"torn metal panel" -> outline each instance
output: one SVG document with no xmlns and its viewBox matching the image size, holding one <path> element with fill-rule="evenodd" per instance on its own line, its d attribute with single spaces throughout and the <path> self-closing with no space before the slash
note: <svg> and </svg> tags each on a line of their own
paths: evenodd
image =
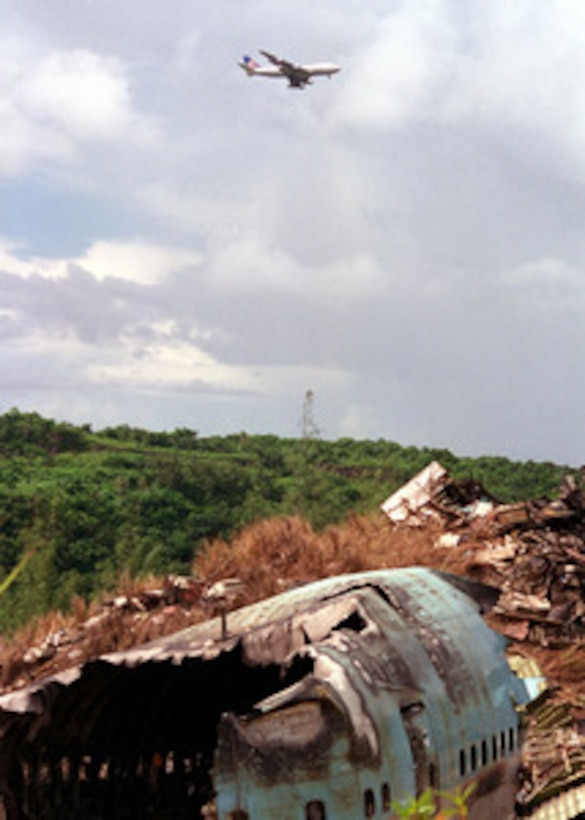
<svg viewBox="0 0 585 820">
<path fill-rule="evenodd" d="M 383 502 L 380 508 L 392 522 L 420 525 L 427 519 L 432 518 L 458 524 L 487 516 L 494 509 L 495 501 L 478 482 L 471 480 L 457 481 L 451 478 L 447 470 L 438 461 L 433 461 L 413 478 Z"/>
<path fill-rule="evenodd" d="M 435 495 L 445 484 L 448 479 L 448 471 L 434 460 L 402 487 L 383 502 L 381 506 L 382 511 L 394 522 L 404 522 L 428 505 Z"/>
<path fill-rule="evenodd" d="M 562 792 L 534 809 L 530 814 L 521 816 L 530 817 L 531 820 L 582 820 L 585 815 L 585 782 L 575 787 Z"/>
</svg>

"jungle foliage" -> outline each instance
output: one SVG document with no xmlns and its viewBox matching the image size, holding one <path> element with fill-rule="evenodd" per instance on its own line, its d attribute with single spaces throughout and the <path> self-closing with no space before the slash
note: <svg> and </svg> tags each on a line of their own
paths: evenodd
<svg viewBox="0 0 585 820">
<path fill-rule="evenodd" d="M 436 458 L 457 478 L 474 478 L 502 502 L 553 495 L 569 468 L 549 463 L 515 462 L 500 457 L 458 458 L 446 449 L 404 447 L 391 441 L 342 439 L 331 441 L 313 437 L 291 439 L 268 435 L 240 434 L 204 437 L 184 427 L 170 432 L 151 432 L 123 425 L 94 432 L 89 425 L 78 427 L 14 409 L 0 416 L 0 631 L 7 631 L 51 609 L 66 609 L 75 595 L 87 599 L 115 586 L 120 576 L 188 572 L 194 556 L 207 539 L 228 537 L 254 520 L 293 514 L 302 516 L 319 530 L 352 514 L 375 511 L 384 498 Z"/>
</svg>

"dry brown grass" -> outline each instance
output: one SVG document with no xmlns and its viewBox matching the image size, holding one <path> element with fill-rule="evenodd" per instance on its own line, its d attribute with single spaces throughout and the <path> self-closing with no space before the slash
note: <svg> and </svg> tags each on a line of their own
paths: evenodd
<svg viewBox="0 0 585 820">
<path fill-rule="evenodd" d="M 228 577 L 239 577 L 245 584 L 245 601 L 255 601 L 301 583 L 339 574 L 386 568 L 418 565 L 435 567 L 455 572 L 464 570 L 464 562 L 459 551 L 438 549 L 434 546 L 439 530 L 433 527 L 396 527 L 381 515 L 376 517 L 352 516 L 340 525 L 330 526 L 320 533 L 315 533 L 306 521 L 298 517 L 285 517 L 262 521 L 240 530 L 230 543 L 220 540 L 212 541 L 197 558 L 193 568 L 195 574 L 212 582 Z"/>
</svg>

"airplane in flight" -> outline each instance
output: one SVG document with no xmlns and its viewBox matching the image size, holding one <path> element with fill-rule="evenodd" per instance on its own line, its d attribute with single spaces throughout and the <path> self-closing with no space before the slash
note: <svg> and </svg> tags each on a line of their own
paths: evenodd
<svg viewBox="0 0 585 820">
<path fill-rule="evenodd" d="M 250 76 L 273 77 L 279 78 L 283 77 L 288 78 L 290 88 L 302 88 L 312 83 L 313 77 L 320 76 L 330 77 L 341 70 L 339 65 L 331 63 L 320 63 L 305 65 L 297 65 L 282 59 L 264 50 L 260 50 L 260 54 L 267 58 L 272 66 L 261 66 L 248 54 L 237 64 Z"/>
</svg>

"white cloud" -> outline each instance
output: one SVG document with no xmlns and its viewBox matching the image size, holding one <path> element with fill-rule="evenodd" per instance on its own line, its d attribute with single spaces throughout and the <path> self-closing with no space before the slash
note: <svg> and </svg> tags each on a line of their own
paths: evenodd
<svg viewBox="0 0 585 820">
<path fill-rule="evenodd" d="M 66 277 L 72 266 L 81 268 L 98 280 L 109 278 L 116 278 L 141 284 L 150 285 L 161 282 L 174 272 L 199 265 L 201 261 L 201 255 L 190 249 L 157 244 L 138 240 L 97 240 L 81 256 L 58 259 L 25 256 L 22 249 L 0 238 L 0 270 L 25 277 L 36 274 L 48 279 L 61 279 Z"/>
<path fill-rule="evenodd" d="M 34 264 L 33 266 L 22 258 L 22 253 L 23 249 L 16 243 L 4 238 L 0 237 L 0 271 L 25 277 L 29 276 L 33 272 Z"/>
<path fill-rule="evenodd" d="M 73 260 L 74 264 L 83 268 L 100 280 L 110 276 L 144 284 L 154 284 L 165 279 L 172 273 L 182 269 L 199 265 L 201 261 L 201 255 L 197 252 L 184 248 L 160 245 L 141 241 L 124 241 L 100 240 L 93 244 L 84 255 Z"/>
<path fill-rule="evenodd" d="M 129 79 L 121 59 L 94 53 L 86 49 L 52 50 L 40 45 L 36 52 L 27 41 L 7 36 L 0 39 L 0 72 L 4 75 L 0 85 L 0 127 L 2 134 L 0 145 L 0 175 L 8 176 L 24 172 L 41 163 L 49 161 L 63 163 L 74 162 L 83 146 L 122 139 L 125 144 L 135 145 L 149 143 L 158 134 L 155 120 L 139 113 L 133 105 Z"/>
<path fill-rule="evenodd" d="M 328 384 L 331 388 L 347 382 L 347 374 L 335 369 L 293 366 L 273 367 L 260 367 L 256 365 L 237 365 L 223 362 L 206 352 L 192 340 L 182 340 L 174 334 L 172 326 L 160 329 L 157 339 L 145 344 L 141 333 L 134 335 L 131 328 L 113 349 L 103 351 L 100 360 L 92 363 L 87 370 L 89 380 L 104 387 L 121 386 L 129 390 L 136 389 L 157 392 L 199 393 L 206 392 L 233 394 L 273 394 L 274 390 L 299 392 L 309 383 Z"/>
<path fill-rule="evenodd" d="M 551 257 L 527 261 L 508 271 L 502 276 L 502 280 L 508 291 L 514 294 L 517 300 L 529 307 L 547 313 L 559 311 L 568 316 L 577 312 L 582 313 L 585 307 L 585 272 L 576 270 L 563 259 Z"/>
<path fill-rule="evenodd" d="M 351 58 L 350 71 L 332 113 L 332 119 L 355 128 L 402 128 L 414 120 L 430 120 L 437 114 L 443 101 L 445 79 L 452 70 L 454 35 L 444 10 L 442 0 L 432 0 L 421 8 L 405 3 L 379 23 L 375 39 L 359 49 Z"/>
<path fill-rule="evenodd" d="M 215 287 L 235 292 L 253 292 L 259 289 L 305 297 L 308 304 L 328 305 L 337 308 L 351 307 L 378 297 L 388 289 L 391 280 L 388 274 L 372 254 L 363 252 L 344 257 L 340 256 L 325 264 L 312 266 L 302 262 L 281 248 L 269 245 L 259 236 L 251 236 L 224 243 L 219 247 L 214 248 L 206 265 L 205 276 Z"/>
<path fill-rule="evenodd" d="M 169 339 L 165 340 L 163 335 L 158 341 L 146 345 L 138 343 L 130 337 L 124 338 L 110 354 L 111 361 L 103 361 L 92 365 L 87 373 L 91 379 L 102 384 L 118 384 L 126 387 L 162 391 L 170 389 L 178 391 L 189 390 L 199 391 L 203 388 L 211 390 L 226 390 L 230 392 L 253 391 L 255 384 L 253 373 L 247 368 L 230 367 L 219 362 L 196 346 L 179 340 Z"/>
<path fill-rule="evenodd" d="M 350 56 L 350 70 L 330 113 L 332 122 L 356 129 L 399 131 L 418 123 L 431 125 L 463 124 L 519 151 L 535 155 L 535 160 L 553 162 L 565 174 L 572 173 L 585 180 L 585 101 L 580 80 L 585 72 L 585 15 L 581 7 L 570 0 L 559 0 L 536 7 L 530 0 L 494 3 L 471 2 L 465 11 L 447 0 L 433 0 L 421 6 L 403 1 L 379 23 L 376 36 Z"/>
<path fill-rule="evenodd" d="M 67 134 L 61 133 L 48 133 L 46 129 L 23 114 L 13 100 L 0 100 L 0 127 L 2 131 L 2 139 L 0 143 L 0 177 L 14 176 L 26 172 L 32 165 L 53 162 L 61 163 L 70 161 L 75 156 L 75 149 Z"/>
<path fill-rule="evenodd" d="M 129 129 L 133 121 L 127 78 L 118 59 L 103 57 L 84 50 L 52 52 L 35 66 L 32 74 L 22 85 L 20 100 L 23 110 L 42 124 L 61 129 L 77 139 L 108 139 Z"/>
</svg>

